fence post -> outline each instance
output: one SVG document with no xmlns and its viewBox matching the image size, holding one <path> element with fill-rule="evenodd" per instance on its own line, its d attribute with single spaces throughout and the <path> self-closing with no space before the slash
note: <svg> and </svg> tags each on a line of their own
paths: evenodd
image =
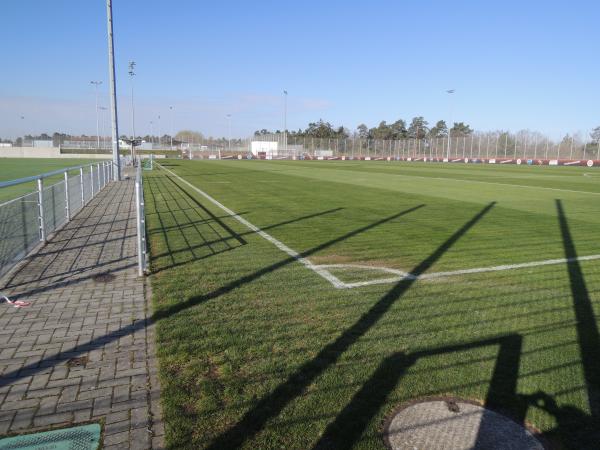
<svg viewBox="0 0 600 450">
<path fill-rule="evenodd" d="M 143 277 L 144 271 L 144 260 L 142 234 L 142 217 L 141 219 L 142 209 L 140 191 L 140 185 L 141 171 L 138 165 L 135 183 L 136 207 L 136 214 L 137 236 L 138 258 L 138 275 Z"/>
<path fill-rule="evenodd" d="M 65 192 L 65 212 L 67 221 L 70 221 L 70 206 L 69 191 L 68 176 L 68 172 L 66 171 L 64 172 Z"/>
<path fill-rule="evenodd" d="M 96 165 L 97 169 L 98 187 L 98 192 L 102 189 L 101 178 L 100 164 L 98 162 Z"/>
<path fill-rule="evenodd" d="M 91 197 L 90 196 L 91 200 L 94 196 L 94 174 L 93 165 L 94 164 L 90 165 L 90 177 Z"/>
<path fill-rule="evenodd" d="M 40 236 L 40 241 L 44 242 L 46 241 L 45 224 L 44 217 L 43 194 L 43 178 L 37 178 L 38 194 L 38 212 Z"/>
<path fill-rule="evenodd" d="M 85 201 L 84 182 L 83 167 L 80 167 L 80 175 L 81 195 L 81 207 L 83 208 Z"/>
</svg>

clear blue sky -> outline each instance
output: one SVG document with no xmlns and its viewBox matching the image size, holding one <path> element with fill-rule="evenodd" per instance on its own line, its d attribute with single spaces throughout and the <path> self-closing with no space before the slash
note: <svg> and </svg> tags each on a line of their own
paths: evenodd
<svg viewBox="0 0 600 450">
<path fill-rule="evenodd" d="M 187 128 L 215 136 L 227 135 L 226 114 L 231 113 L 233 136 L 244 136 L 259 128 L 282 129 L 283 89 L 289 90 L 288 128 L 304 127 L 319 118 L 353 129 L 361 122 L 373 127 L 381 120 L 391 121 L 421 115 L 431 122 L 449 118 L 451 107 L 446 89 L 455 89 L 453 118 L 481 130 L 509 129 L 514 131 L 527 128 L 559 136 L 569 132 L 586 132 L 600 124 L 600 59 L 598 55 L 600 2 L 596 1 L 377 1 L 270 1 L 114 0 L 115 40 L 121 133 L 131 133 L 127 61 L 135 59 L 136 130 L 140 133 L 150 132 L 150 120 L 162 132 L 169 132 L 169 104 L 174 106 L 174 131 Z M 108 106 L 107 89 L 108 81 L 105 0 L 1 0 L 0 136 L 56 131 L 95 134 L 94 90 L 89 80 L 102 80 L 100 105 Z"/>
</svg>

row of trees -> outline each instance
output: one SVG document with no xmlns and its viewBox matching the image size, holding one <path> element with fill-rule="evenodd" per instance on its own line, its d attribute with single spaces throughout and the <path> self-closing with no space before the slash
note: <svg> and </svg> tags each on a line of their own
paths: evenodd
<svg viewBox="0 0 600 450">
<path fill-rule="evenodd" d="M 446 122 L 442 120 L 437 121 L 431 128 L 423 116 L 413 117 L 409 125 L 405 120 L 400 119 L 390 124 L 382 120 L 377 127 L 369 128 L 364 124 L 360 124 L 353 133 L 343 126 L 334 127 L 331 123 L 321 120 L 309 123 L 308 128 L 288 131 L 288 135 L 295 137 L 328 138 L 334 139 L 351 137 L 365 139 L 394 140 L 408 138 L 418 138 L 416 139 L 448 137 L 448 128 Z M 469 136 L 473 131 L 470 126 L 462 122 L 455 122 L 450 130 L 451 137 Z M 271 131 L 264 129 L 255 131 L 254 136 L 281 134 L 282 130 Z"/>
</svg>

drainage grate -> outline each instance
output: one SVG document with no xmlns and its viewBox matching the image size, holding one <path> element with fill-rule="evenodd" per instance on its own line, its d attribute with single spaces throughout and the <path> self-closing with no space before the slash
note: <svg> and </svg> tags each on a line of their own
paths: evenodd
<svg viewBox="0 0 600 450">
<path fill-rule="evenodd" d="M 0 450 L 40 450 L 45 449 L 68 450 L 95 450 L 99 449 L 101 428 L 99 424 L 88 425 L 50 431 L 32 434 L 22 435 L 0 439 Z"/>
<path fill-rule="evenodd" d="M 107 272 L 93 276 L 93 281 L 97 283 L 107 283 L 113 281 L 116 277 L 114 274 Z"/>
</svg>

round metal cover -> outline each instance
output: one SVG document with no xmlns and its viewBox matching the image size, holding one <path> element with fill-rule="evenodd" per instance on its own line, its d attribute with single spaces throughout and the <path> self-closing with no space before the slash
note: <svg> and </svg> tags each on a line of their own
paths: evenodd
<svg viewBox="0 0 600 450">
<path fill-rule="evenodd" d="M 428 400 L 411 403 L 396 410 L 386 423 L 384 433 L 385 442 L 388 448 L 395 450 L 445 450 L 449 449 L 458 450 L 462 449 L 469 450 L 544 450 L 542 443 L 525 427 L 507 417 L 468 400 L 456 399 L 428 399 Z"/>
</svg>

